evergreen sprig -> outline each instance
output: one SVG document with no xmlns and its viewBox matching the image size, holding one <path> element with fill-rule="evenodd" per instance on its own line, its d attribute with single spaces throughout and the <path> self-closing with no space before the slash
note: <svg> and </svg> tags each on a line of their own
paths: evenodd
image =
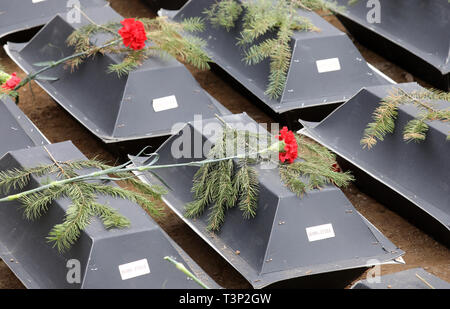
<svg viewBox="0 0 450 309">
<path fill-rule="evenodd" d="M 235 151 L 248 154 L 255 152 L 259 154 L 256 158 L 249 156 L 236 160 L 230 159 L 201 166 L 194 176 L 192 191 L 194 200 L 185 206 L 185 217 L 194 218 L 201 216 L 209 207 L 207 230 L 218 231 L 224 222 L 227 210 L 236 206 L 241 210 L 245 219 L 256 217 L 259 192 L 259 181 L 254 165 L 265 160 L 270 160 L 265 151 L 259 150 L 260 144 L 266 144 L 268 136 L 253 134 L 246 132 L 225 128 L 223 134 L 212 148 L 208 154 L 208 158 L 228 158 L 225 151 Z M 316 189 L 332 183 L 340 187 L 345 186 L 354 179 L 348 172 L 344 173 L 336 171 L 336 164 L 335 155 L 326 148 L 297 135 L 296 135 L 300 159 L 292 164 L 283 164 L 276 162 L 282 182 L 292 191 L 300 196 L 310 190 Z M 245 136 L 245 142 L 239 141 L 239 137 Z"/>
<path fill-rule="evenodd" d="M 121 76 L 127 74 L 141 65 L 145 60 L 154 55 L 164 55 L 168 54 L 172 56 L 188 63 L 200 69 L 208 69 L 210 60 L 201 48 L 206 44 L 203 40 L 192 35 L 183 37 L 179 35 L 181 32 L 192 33 L 203 31 L 204 25 L 200 18 L 189 18 L 180 23 L 174 22 L 165 17 L 157 17 L 153 19 L 147 18 L 143 18 L 135 19 L 143 22 L 147 37 L 147 43 L 145 48 L 140 50 L 135 50 L 126 47 L 121 44 L 121 38 L 117 31 L 123 26 L 118 22 L 112 22 L 102 25 L 91 23 L 76 30 L 67 38 L 67 44 L 74 47 L 76 55 L 80 52 L 81 56 L 69 60 L 65 63 L 70 66 L 72 70 L 78 67 L 86 58 L 91 57 L 99 53 L 104 54 L 119 54 L 124 55 L 123 60 L 117 64 L 110 65 L 109 72 L 114 72 Z M 93 38 L 99 34 L 105 34 L 112 37 L 99 47 L 93 44 Z"/>
<path fill-rule="evenodd" d="M 129 227 L 130 221 L 109 205 L 98 203 L 98 196 L 108 196 L 113 198 L 129 200 L 140 205 L 152 215 L 158 217 L 161 213 L 161 208 L 156 205 L 155 201 L 160 199 L 161 195 L 165 192 L 162 188 L 145 184 L 136 179 L 134 175 L 129 173 L 117 173 L 113 179 L 118 179 L 133 185 L 135 190 L 130 190 L 108 184 L 109 178 L 99 178 L 100 181 L 77 181 L 53 185 L 43 190 L 22 196 L 18 198 L 23 207 L 25 219 L 36 220 L 46 214 L 53 202 L 65 198 L 71 199 L 71 204 L 68 208 L 63 222 L 54 226 L 50 232 L 48 238 L 60 252 L 67 251 L 77 240 L 83 231 L 90 223 L 93 217 L 99 217 L 106 229 Z M 32 176 L 40 178 L 43 185 L 54 182 L 50 179 L 69 179 L 79 176 L 79 170 L 93 169 L 107 170 L 113 168 L 95 159 L 90 160 L 59 162 L 54 160 L 54 163 L 31 168 L 15 169 L 0 172 L 0 187 L 7 193 L 13 190 L 23 189 L 30 184 Z"/>
<path fill-rule="evenodd" d="M 213 231 L 218 231 L 224 222 L 225 216 L 227 210 L 234 207 L 238 204 L 241 211 L 246 219 L 254 217 L 256 213 L 259 185 L 256 172 L 252 166 L 256 162 L 249 154 L 256 153 L 258 143 L 253 143 L 250 141 L 261 141 L 261 137 L 254 135 L 250 136 L 249 132 L 238 131 L 229 127 L 225 127 L 222 135 L 208 154 L 208 159 L 220 159 L 229 157 L 229 154 L 247 154 L 250 156 L 239 159 L 236 167 L 232 159 L 206 164 L 200 167 L 194 176 L 192 190 L 194 197 L 194 201 L 186 205 L 185 210 L 185 217 L 190 218 L 198 217 L 203 214 L 208 206 L 211 205 L 208 217 L 208 225 L 207 229 Z"/>
<path fill-rule="evenodd" d="M 376 145 L 377 141 L 383 141 L 386 135 L 394 133 L 395 127 L 395 122 L 398 115 L 398 107 L 405 104 L 414 104 L 420 111 L 419 115 L 405 125 L 403 132 L 403 139 L 407 142 L 413 141 L 418 142 L 422 141 L 426 139 L 426 134 L 429 128 L 427 122 L 430 121 L 437 121 L 448 122 L 450 119 L 450 109 L 446 109 L 442 110 L 435 107 L 432 101 L 446 101 L 450 102 L 450 93 L 433 89 L 408 92 L 399 88 L 394 88 L 387 97 L 383 98 L 379 105 L 374 112 L 372 117 L 374 121 L 368 124 L 363 137 L 360 142 L 363 147 L 371 148 Z M 446 138 L 450 139 L 450 131 Z"/>
<path fill-rule="evenodd" d="M 228 31 L 235 27 L 235 23 L 241 15 L 243 8 L 240 4 L 233 0 L 224 0 L 219 2 L 214 3 L 209 9 L 205 9 L 203 13 L 205 14 L 210 21 L 212 25 L 217 26 L 224 27 Z"/>
<path fill-rule="evenodd" d="M 238 44 L 245 48 L 243 60 L 247 65 L 255 65 L 266 59 L 270 59 L 270 69 L 269 82 L 265 93 L 272 99 L 277 99 L 281 97 L 284 91 L 292 55 L 291 38 L 295 31 L 320 31 L 313 25 L 309 19 L 297 15 L 297 8 L 310 10 L 325 9 L 339 9 L 335 2 L 328 2 L 321 0 L 281 0 L 277 1 L 267 0 L 242 1 L 236 0 L 223 0 L 213 4 L 210 8 L 206 9 L 204 13 L 213 26 L 223 27 L 228 31 L 235 27 L 237 21 L 242 15 L 243 29 L 241 30 Z M 272 38 L 263 39 L 260 43 L 260 38 L 269 33 L 273 34 Z"/>
</svg>

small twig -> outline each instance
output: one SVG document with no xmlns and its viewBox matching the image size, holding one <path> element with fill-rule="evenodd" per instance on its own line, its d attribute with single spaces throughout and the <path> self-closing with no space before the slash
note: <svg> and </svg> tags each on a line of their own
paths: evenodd
<svg viewBox="0 0 450 309">
<path fill-rule="evenodd" d="M 233 129 L 221 116 L 217 114 L 215 114 L 215 117 L 225 126 L 229 129 Z"/>
<path fill-rule="evenodd" d="M 302 2 L 297 0 L 298 1 L 292 1 L 291 4 L 295 4 L 294 3 L 299 6 L 299 7 L 303 9 L 311 12 L 312 10 L 304 5 Z"/>
<path fill-rule="evenodd" d="M 400 88 L 398 88 L 402 93 L 410 99 L 417 103 L 421 106 L 428 110 L 429 111 L 434 112 L 435 110 L 429 105 L 415 98 L 402 89 Z"/>
<path fill-rule="evenodd" d="M 426 280 L 416 273 L 415 276 L 430 288 L 433 289 L 435 289 L 431 284 L 426 281 Z"/>
<path fill-rule="evenodd" d="M 90 23 L 96 26 L 114 34 L 116 37 L 118 34 L 112 30 L 108 28 L 98 24 L 89 17 L 79 6 L 75 5 L 73 7 L 77 9 Z"/>
<path fill-rule="evenodd" d="M 65 175 L 66 175 L 66 172 L 65 171 L 59 163 L 54 157 L 51 153 L 47 148 L 45 145 L 44 147 L 43 147 L 50 157 L 55 164 L 61 171 L 62 174 Z"/>
</svg>

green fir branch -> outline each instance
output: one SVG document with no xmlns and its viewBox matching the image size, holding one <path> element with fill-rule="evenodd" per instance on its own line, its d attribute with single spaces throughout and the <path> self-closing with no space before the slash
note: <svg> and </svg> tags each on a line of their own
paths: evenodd
<svg viewBox="0 0 450 309">
<path fill-rule="evenodd" d="M 413 141 L 417 142 L 422 141 L 426 139 L 426 134 L 429 128 L 428 126 L 423 119 L 415 119 L 410 121 L 406 124 L 406 125 L 403 132 L 403 136 L 404 140 L 408 142 Z"/>
<path fill-rule="evenodd" d="M 268 135 L 257 135 L 244 131 L 238 131 L 225 126 L 222 135 L 208 153 L 207 158 L 225 158 L 230 151 L 234 153 L 246 153 L 247 157 L 236 160 L 230 159 L 201 166 L 194 176 L 192 189 L 193 201 L 185 205 L 185 218 L 196 218 L 202 215 L 209 209 L 207 230 L 218 231 L 224 223 L 227 210 L 233 207 L 238 206 L 243 215 L 244 219 L 250 219 L 256 217 L 259 194 L 259 181 L 254 165 L 270 158 L 266 158 L 264 150 L 259 149 L 259 145 L 267 139 Z M 335 155 L 324 147 L 313 142 L 308 141 L 303 137 L 296 135 L 300 159 L 292 164 L 285 164 L 277 163 L 281 180 L 290 190 L 300 196 L 310 190 L 317 189 L 332 183 L 339 187 L 343 187 L 349 184 L 353 179 L 349 172 L 343 173 L 336 171 L 336 164 Z M 258 158 L 252 158 L 249 154 L 259 150 Z M 279 144 L 272 144 L 271 149 L 277 149 L 272 147 Z"/>
<path fill-rule="evenodd" d="M 46 213 L 48 209 L 52 202 L 62 198 L 63 197 L 68 195 L 68 190 L 67 186 L 56 186 L 42 192 L 37 192 L 23 197 L 19 199 L 20 203 L 23 205 L 24 213 L 25 218 L 32 221 L 36 220 Z"/>
<path fill-rule="evenodd" d="M 244 218 L 248 219 L 256 216 L 256 212 L 258 203 L 259 183 L 256 171 L 250 166 L 248 160 L 239 160 L 236 174 L 234 178 L 233 188 L 235 193 L 239 196 L 238 201 L 238 207 L 243 213 Z"/>
<path fill-rule="evenodd" d="M 305 137 L 296 135 L 300 160 L 290 164 L 282 164 L 279 168 L 280 176 L 283 183 L 293 192 L 299 196 L 303 196 L 308 191 L 315 189 L 319 189 L 331 183 L 339 187 L 344 187 L 354 180 L 349 172 L 342 173 L 335 170 L 336 163 L 335 155 L 326 148 L 314 142 L 307 141 Z"/>
<path fill-rule="evenodd" d="M 269 81 L 265 93 L 268 96 L 273 99 L 277 99 L 281 97 L 284 91 L 291 60 L 292 52 L 291 45 L 291 38 L 295 31 L 320 31 L 308 19 L 297 15 L 296 8 L 309 9 L 313 9 L 324 8 L 328 6 L 324 1 L 314 0 L 303 1 L 299 0 L 294 1 L 280 0 L 275 2 L 271 0 L 260 0 L 240 2 L 235 0 L 222 0 L 214 4 L 208 9 L 203 12 L 213 26 L 219 26 L 223 27 L 228 31 L 235 27 L 238 18 L 242 15 L 243 26 L 238 39 L 238 44 L 244 48 L 244 54 L 243 61 L 248 65 L 254 65 L 259 63 L 266 59 L 270 59 L 270 70 Z M 274 38 L 263 39 L 262 42 L 256 42 L 267 34 L 272 34 Z"/>
<path fill-rule="evenodd" d="M 403 139 L 408 142 L 412 141 L 419 142 L 425 140 L 428 129 L 427 121 L 435 121 L 448 122 L 450 119 L 450 109 L 437 109 L 431 101 L 445 101 L 450 102 L 450 93 L 432 89 L 408 92 L 400 88 L 396 88 L 391 91 L 389 95 L 382 100 L 372 115 L 373 121 L 366 126 L 363 137 L 360 142 L 363 147 L 372 148 L 379 141 L 383 141 L 386 135 L 394 133 L 395 128 L 395 124 L 398 113 L 399 106 L 407 104 L 414 104 L 420 111 L 419 115 L 407 123 L 403 131 Z"/>
<path fill-rule="evenodd" d="M 117 180 L 122 180 L 128 184 L 133 185 L 134 191 L 106 184 L 104 180 L 100 182 L 74 181 L 68 182 L 48 181 L 42 190 L 35 190 L 25 194 L 19 194 L 1 200 L 11 200 L 18 199 L 23 209 L 25 218 L 29 220 L 36 220 L 45 215 L 54 202 L 63 198 L 71 199 L 71 204 L 67 210 L 63 222 L 54 226 L 50 232 L 47 238 L 61 252 L 68 250 L 78 239 L 83 231 L 90 223 L 93 217 L 99 217 L 106 229 L 127 227 L 131 224 L 128 219 L 109 206 L 101 204 L 96 200 L 100 196 L 108 196 L 113 198 L 127 200 L 140 205 L 153 216 L 161 216 L 162 208 L 157 206 L 155 201 L 160 199 L 165 190 L 158 186 L 147 185 L 138 180 L 135 175 L 125 172 L 113 173 Z M 54 160 L 53 164 L 45 165 L 31 168 L 15 169 L 0 172 L 0 187 L 7 193 L 14 190 L 24 189 L 30 182 L 32 176 L 48 179 L 51 177 L 64 180 L 79 177 L 78 171 L 88 169 L 108 171 L 115 168 L 97 160 L 89 160 L 57 162 L 49 152 L 50 157 Z"/>
<path fill-rule="evenodd" d="M 227 158 L 230 154 L 235 155 L 239 153 L 248 154 L 239 160 L 236 167 L 233 159 L 226 160 L 201 166 L 194 176 L 192 190 L 194 200 L 185 205 L 185 217 L 190 218 L 195 218 L 200 216 L 209 208 L 207 229 L 211 231 L 218 231 L 221 227 L 225 219 L 226 211 L 238 205 L 246 220 L 255 216 L 256 212 L 258 197 L 258 190 L 259 184 L 257 179 L 256 172 L 251 165 L 255 163 L 254 159 L 247 155 L 257 150 L 260 139 L 254 135 L 252 139 L 247 131 L 239 131 L 225 127 L 221 136 L 217 141 L 208 154 L 207 157 L 211 159 L 216 159 Z M 254 144 L 249 142 L 254 140 Z"/>
<path fill-rule="evenodd" d="M 46 174 L 50 174 L 57 171 L 57 168 L 55 164 L 50 164 L 36 167 L 24 170 L 22 169 L 17 169 L 17 168 L 0 172 L 0 188 L 2 188 L 4 193 L 10 192 L 12 190 L 22 189 L 28 185 L 31 179 L 31 176 L 34 175 L 40 177 Z"/>
<path fill-rule="evenodd" d="M 213 26 L 218 27 L 222 27 L 229 31 L 236 26 L 235 25 L 243 10 L 243 7 L 237 2 L 233 0 L 224 0 L 219 2 L 214 3 L 210 8 L 204 10 L 203 14 L 204 13 L 210 21 Z"/>
</svg>

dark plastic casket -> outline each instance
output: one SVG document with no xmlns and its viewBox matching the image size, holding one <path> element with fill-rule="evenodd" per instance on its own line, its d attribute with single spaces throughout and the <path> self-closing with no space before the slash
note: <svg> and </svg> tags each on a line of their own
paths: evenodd
<svg viewBox="0 0 450 309">
<path fill-rule="evenodd" d="M 404 271 L 382 276 L 378 278 L 373 278 L 370 280 L 363 280 L 359 281 L 352 286 L 352 289 L 434 289 L 450 289 L 450 283 L 447 282 L 427 272 L 421 268 L 415 268 Z"/>
<path fill-rule="evenodd" d="M 219 68 L 230 76 L 250 94 L 256 98 L 272 115 L 282 121 L 291 125 L 298 125 L 297 120 L 299 114 L 316 121 L 321 120 L 339 104 L 347 100 L 363 87 L 389 83 L 366 64 L 366 62 L 347 35 L 331 25 L 314 12 L 298 10 L 299 15 L 309 18 L 316 27 L 320 28 L 320 32 L 296 32 L 291 40 L 292 56 L 286 84 L 283 94 L 279 99 L 272 99 L 264 94 L 269 81 L 270 64 L 268 59 L 257 65 L 248 66 L 243 62 L 244 50 L 237 45 L 239 35 L 242 28 L 242 18 L 237 22 L 236 27 L 228 31 L 224 28 L 212 26 L 209 21 L 205 21 L 206 30 L 199 34 L 208 42 L 206 51 Z M 196 16 L 205 17 L 203 11 L 215 3 L 215 0 L 190 0 L 173 18 L 177 21 Z M 167 14 L 163 10 L 160 14 Z"/>
<path fill-rule="evenodd" d="M 379 5 L 374 1 L 370 3 L 360 0 L 356 4 L 347 6 L 345 10 L 338 14 L 339 19 L 353 36 L 361 43 L 393 62 L 399 64 L 415 76 L 424 80 L 436 87 L 446 91 L 450 91 L 450 19 L 450 3 L 446 0 L 379 0 Z M 339 4 L 346 5 L 349 0 L 337 0 Z M 379 13 L 379 24 L 376 18 Z"/>
<path fill-rule="evenodd" d="M 416 117 L 420 111 L 412 104 L 403 105 L 399 107 L 395 132 L 385 137 L 384 141 L 379 141 L 371 150 L 363 149 L 360 143 L 365 127 L 372 121 L 372 115 L 381 100 L 389 94 L 394 86 L 382 86 L 363 89 L 319 124 L 302 122 L 305 127 L 300 132 L 322 144 L 337 154 L 340 159 L 340 165 L 345 169 L 350 169 L 356 177 L 356 184 L 363 190 L 384 204 L 394 209 L 425 230 L 434 235 L 448 245 L 450 244 L 450 166 L 448 162 L 448 155 L 450 151 L 450 143 L 445 139 L 450 130 L 450 124 L 438 121 L 430 121 L 426 140 L 419 143 L 412 142 L 408 143 L 403 140 L 403 129 L 408 121 Z M 416 83 L 395 85 L 408 92 L 423 89 Z M 449 102 L 433 102 L 437 107 L 442 109 L 449 108 Z"/>
<path fill-rule="evenodd" d="M 80 6 L 82 10 L 84 10 L 95 7 L 102 7 L 107 6 L 110 4 L 104 0 L 70 0 L 66 1 L 56 0 L 17 0 L 13 1 L 0 1 L 0 42 L 3 37 L 8 35 L 42 26 L 52 19 L 56 14 L 61 13 L 75 21 L 81 15 L 79 11 L 73 8 L 74 5 Z"/>
<path fill-rule="evenodd" d="M 0 256 L 27 288 L 152 288 L 156 289 L 171 288 L 193 289 L 200 288 L 198 284 L 188 278 L 173 265 L 164 259 L 165 256 L 170 256 L 181 262 L 210 287 L 218 287 L 156 224 L 139 205 L 126 201 L 103 197 L 99 197 L 99 202 L 108 204 L 130 220 L 130 228 L 106 230 L 101 222 L 95 218 L 86 230 L 81 233 L 81 237 L 71 249 L 61 254 L 45 238 L 55 224 L 61 223 L 70 204 L 70 200 L 62 199 L 51 204 L 47 213 L 35 221 L 26 221 L 19 202 L 6 202 L 0 209 Z M 42 164 L 51 164 L 52 160 L 42 146 L 33 148 L 9 152 L 0 159 L 0 170 L 5 171 L 14 168 L 32 167 Z M 70 141 L 46 146 L 56 160 L 61 161 L 86 159 Z M 42 180 L 33 176 L 25 191 L 39 186 Z M 79 279 L 75 267 L 79 267 Z"/>
<path fill-rule="evenodd" d="M 118 77 L 117 74 L 107 72 L 108 66 L 121 61 L 121 56 L 109 54 L 88 59 L 73 72 L 63 66 L 59 66 L 48 71 L 43 75 L 59 78 L 55 81 L 37 80 L 39 85 L 65 109 L 90 131 L 105 143 L 135 142 L 141 145 L 147 145 L 149 139 L 166 138 L 176 126 L 194 120 L 194 116 L 212 117 L 216 114 L 225 114 L 229 112 L 201 88 L 187 69 L 179 62 L 169 56 L 161 58 L 156 56 L 149 59 L 141 66 L 126 76 Z M 66 40 L 75 28 L 87 23 L 84 18 L 82 24 L 70 24 L 61 16 L 55 16 L 29 43 L 21 44 L 10 43 L 5 47 L 9 55 L 25 72 L 32 72 L 38 69 L 33 63 L 59 59 L 73 54 L 73 49 L 66 45 Z M 85 13 L 99 24 L 114 20 L 122 20 L 121 16 L 108 7 L 89 10 Z M 121 147 L 128 153 L 132 152 L 128 147 Z"/>
<path fill-rule="evenodd" d="M 298 197 L 282 184 L 277 169 L 266 169 L 260 165 L 256 167 L 260 184 L 259 200 L 256 218 L 245 220 L 237 206 L 228 210 L 220 231 L 215 234 L 207 231 L 208 211 L 198 219 L 185 219 L 184 214 L 185 204 L 193 200 L 191 191 L 192 179 L 198 167 L 184 167 L 155 170 L 157 177 L 151 174 L 144 174 L 142 179 L 150 183 L 160 183 L 160 178 L 172 189 L 164 198 L 165 203 L 231 265 L 255 288 L 272 287 L 344 287 L 369 266 L 386 262 L 401 256 L 404 253 L 388 240 L 357 211 L 337 187 L 331 186 L 309 192 L 302 198 Z M 159 164 L 190 162 L 197 152 L 197 147 L 214 144 L 215 132 L 209 131 L 213 125 L 221 125 L 216 118 L 190 123 L 181 131 L 166 141 L 157 152 L 161 155 Z M 256 122 L 243 113 L 223 117 L 226 122 L 232 126 L 244 125 L 248 130 L 261 133 Z M 174 149 L 180 148 L 180 140 L 184 141 L 183 149 L 188 149 L 184 156 L 174 155 Z M 136 160 L 135 165 L 143 163 Z"/>
<path fill-rule="evenodd" d="M 16 105 L 9 97 L 0 98 L 0 157 L 9 151 L 49 144 L 49 142 L 20 109 Z"/>
</svg>

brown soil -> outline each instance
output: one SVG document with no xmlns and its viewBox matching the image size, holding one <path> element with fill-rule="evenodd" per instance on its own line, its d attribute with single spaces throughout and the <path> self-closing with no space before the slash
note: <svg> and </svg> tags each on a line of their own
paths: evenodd
<svg viewBox="0 0 450 309">
<path fill-rule="evenodd" d="M 361 192 L 353 185 L 343 191 L 357 209 L 394 243 L 406 252 L 404 258 L 407 265 L 391 265 L 382 267 L 382 274 L 390 273 L 416 267 L 423 267 L 429 272 L 445 280 L 450 282 L 450 250 L 437 242 L 426 234 L 387 208 Z M 21 90 L 20 107 L 52 143 L 70 140 L 89 158 L 97 156 L 113 164 L 117 159 L 95 138 L 51 99 L 46 93 L 33 83 L 32 92 L 28 86 Z M 219 284 L 227 288 L 250 288 L 249 284 L 228 264 L 205 243 L 172 212 L 166 206 L 166 216 L 157 220 L 161 227 Z M 271 118 L 230 86 L 219 77 L 212 72 L 203 72 L 190 68 L 193 74 L 203 88 L 234 113 L 246 112 L 257 121 L 267 123 L 274 122 Z M 367 61 L 375 66 L 397 82 L 418 81 L 410 74 L 376 54 L 355 43 Z M 139 0 L 110 0 L 112 7 L 125 17 L 145 16 L 150 17 L 156 15 Z M 22 284 L 16 278 L 5 264 L 0 261 L 0 288 L 23 288 Z M 20 77 L 25 77 L 24 73 L 9 59 L 2 49 L 0 53 L 0 64 L 4 66 L 8 72 L 18 72 Z M 343 27 L 335 17 L 326 17 L 332 24 L 345 31 Z"/>
</svg>

